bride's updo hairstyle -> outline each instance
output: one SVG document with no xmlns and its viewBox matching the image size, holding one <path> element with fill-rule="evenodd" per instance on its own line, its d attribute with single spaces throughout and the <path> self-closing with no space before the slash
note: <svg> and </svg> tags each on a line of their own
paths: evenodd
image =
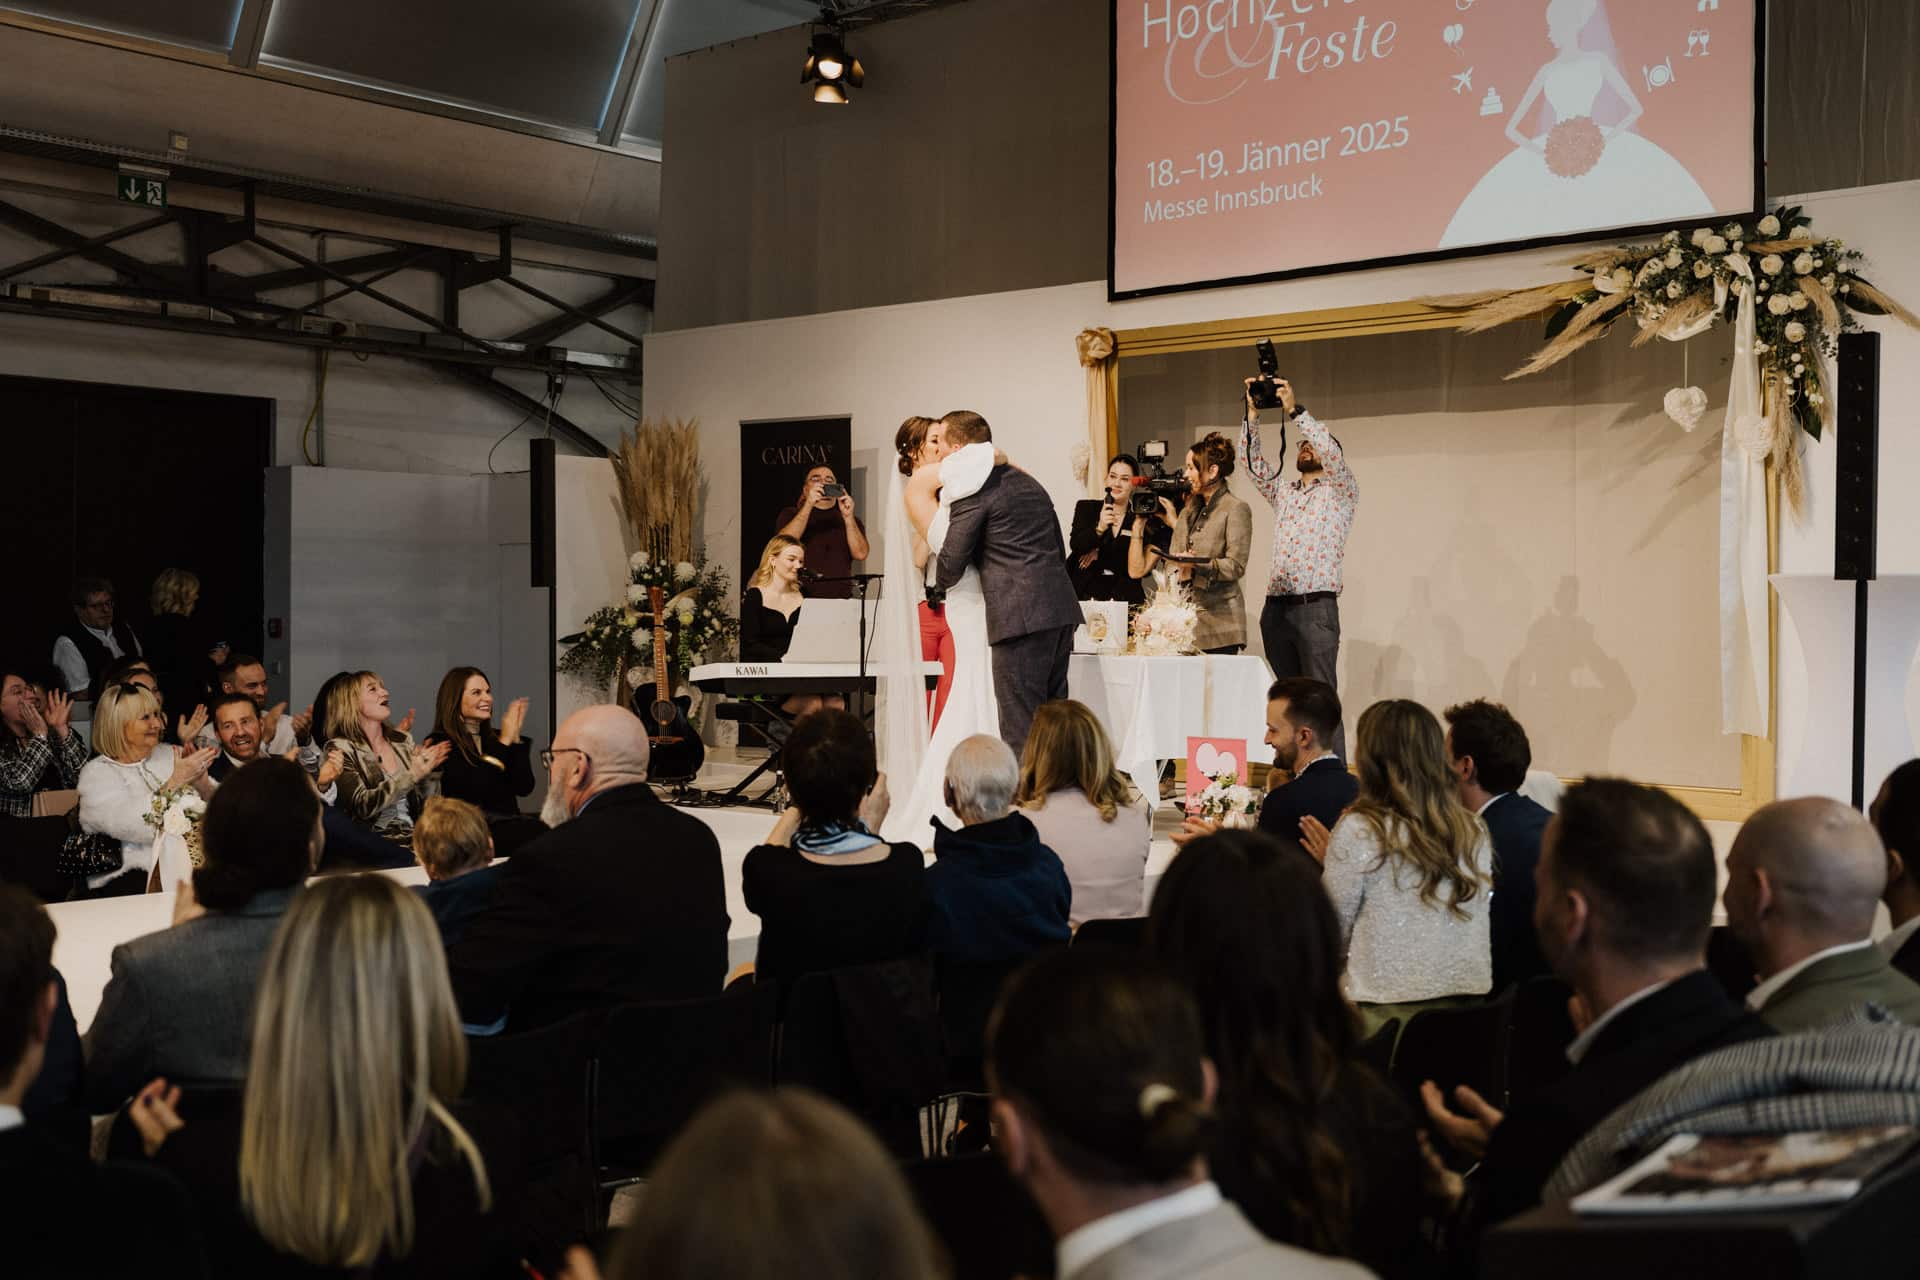
<svg viewBox="0 0 1920 1280">
<path fill-rule="evenodd" d="M 1105 1187 L 1162 1184 L 1184 1177 L 1209 1145 L 1214 1125 L 1203 1039 L 1195 1005 L 1183 986 L 1130 948 L 1082 947 L 1050 951 L 1021 971 L 1006 986 L 988 1027 L 987 1078 L 995 1097 L 1016 1108 L 1026 1121 L 1042 1131 L 1055 1158 L 1074 1178 Z"/>
<path fill-rule="evenodd" d="M 910 476 L 915 469 L 918 457 L 923 447 L 928 430 L 936 424 L 936 420 L 916 415 L 905 419 L 896 432 L 895 445 L 898 456 L 898 469 L 903 476 Z"/>
</svg>

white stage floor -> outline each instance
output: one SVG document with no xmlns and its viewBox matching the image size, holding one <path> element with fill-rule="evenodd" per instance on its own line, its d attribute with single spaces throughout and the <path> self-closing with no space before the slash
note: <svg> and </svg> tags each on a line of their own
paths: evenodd
<svg viewBox="0 0 1920 1280">
<path fill-rule="evenodd" d="M 58 930 L 53 961 L 66 980 L 74 1015 L 83 1034 L 90 1024 L 110 973 L 111 950 L 122 942 L 169 926 L 171 897 L 156 894 L 96 901 L 53 904 L 49 909 Z M 700 807 L 686 810 L 713 829 L 721 847 L 729 916 L 729 969 L 755 958 L 760 921 L 745 908 L 741 887 L 741 871 L 747 852 L 765 837 L 777 816 L 767 809 L 742 807 L 712 808 Z M 704 790 L 724 790 L 757 764 L 758 755 L 714 748 L 697 784 Z M 1179 827 L 1178 809 L 1163 803 L 1156 811 L 1153 842 L 1146 871 L 1149 894 L 1176 850 L 1168 836 Z M 404 883 L 423 883 L 425 874 L 416 868 L 385 872 Z M 752 790 L 757 795 L 764 787 L 764 777 Z"/>
</svg>

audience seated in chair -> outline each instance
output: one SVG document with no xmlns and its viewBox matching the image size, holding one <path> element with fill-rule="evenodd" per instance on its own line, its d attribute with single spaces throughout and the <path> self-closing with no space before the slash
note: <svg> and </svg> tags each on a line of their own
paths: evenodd
<svg viewBox="0 0 1920 1280">
<path fill-rule="evenodd" d="M 1269 1277 L 1364 1277 L 1370 1273 L 1353 1263 L 1325 1258 L 1265 1238 L 1209 1177 L 1208 1152 L 1214 1143 L 1216 1071 L 1206 1054 L 1199 1014 L 1181 983 L 1149 966 L 1139 954 L 1113 948 L 1075 948 L 1040 956 L 1010 981 L 990 1024 L 988 1054 L 994 1143 L 1016 1179 L 1027 1188 L 1056 1236 L 1058 1280 L 1172 1280 L 1176 1277 L 1235 1280 Z"/>
<path fill-rule="evenodd" d="M 1456 1238 L 1468 1258 L 1481 1231 L 1537 1204 L 1546 1180 L 1583 1133 L 1672 1070 L 1710 1051 L 1773 1034 L 1764 1023 L 1732 1002 L 1704 966 L 1717 877 L 1712 843 L 1699 819 L 1665 792 L 1616 779 L 1592 778 L 1569 788 L 1543 839 L 1537 878 L 1536 926 L 1543 955 L 1574 992 L 1571 1008 L 1579 1034 L 1565 1052 L 1573 1067 L 1563 1078 L 1515 1101 L 1504 1115 L 1470 1090 L 1457 1091 L 1463 1114 L 1451 1111 L 1430 1081 L 1423 1088 L 1425 1106 L 1437 1132 L 1458 1151 L 1483 1158 L 1468 1186 L 1434 1166 L 1452 1199 L 1468 1192 Z"/>
<path fill-rule="evenodd" d="M 268 758 L 236 771 L 213 795 L 201 825 L 205 861 L 174 899 L 174 926 L 116 946 L 111 956 L 112 971 L 85 1039 L 87 1094 L 95 1112 L 113 1111 L 156 1075 L 178 1082 L 238 1082 L 246 1073 L 250 1020 L 261 964 L 284 913 L 317 863 L 321 847 L 320 803 L 304 771 L 291 762 Z"/>
<path fill-rule="evenodd" d="M 1063 699 L 1038 706 L 1022 754 L 1015 802 L 1032 822 L 1042 843 L 1060 857 L 1071 887 L 1070 924 L 1076 929 L 1088 919 L 1138 917 L 1144 910 L 1146 865 L 1151 842 L 1151 812 L 1129 779 L 1115 768 L 1111 743 L 1097 717 L 1081 702 Z"/>
<path fill-rule="evenodd" d="M 1920 982 L 1920 904 L 1920 870 L 1913 868 L 1911 860 L 1920 854 L 1920 760 L 1910 760 L 1888 775 L 1870 809 L 1871 819 L 1886 849 L 1887 882 L 1882 897 L 1888 908 L 1892 929 L 1879 945 L 1897 971 Z"/>
<path fill-rule="evenodd" d="M 506 1218 L 518 1186 L 491 1173 L 478 1142 L 448 1108 L 464 1086 L 466 1052 L 435 926 L 416 896 L 384 876 L 324 878 L 300 894 L 275 936 L 262 970 L 244 1091 L 196 1090 L 158 1079 L 144 1089 L 131 1113 L 148 1155 L 189 1185 L 217 1276 L 503 1277 L 520 1275 L 518 1242 Z"/>
<path fill-rule="evenodd" d="M 1398 1094 L 1360 1058 L 1359 1023 L 1339 988 L 1343 963 L 1337 922 L 1310 860 L 1262 832 L 1225 831 L 1192 841 L 1169 866 L 1156 888 L 1148 924 L 1148 948 L 1196 999 L 1209 1056 L 1217 1068 L 1219 1124 L 1208 1160 L 1221 1191 L 1269 1238 L 1326 1254 L 1356 1258 L 1383 1276 L 1417 1274 L 1422 1165 L 1412 1116 Z"/>
<path fill-rule="evenodd" d="M 1871 824 L 1860 814 L 1838 801 L 1812 797 L 1771 803 L 1747 818 L 1729 853 L 1723 901 L 1729 925 L 1752 959 L 1761 982 L 1747 997 L 1747 1005 L 1782 1033 L 1804 1030 L 1835 1022 L 1871 1002 L 1906 1024 L 1920 1024 L 1920 985 L 1897 971 L 1869 937 L 1889 867 L 1885 851 Z"/>
<path fill-rule="evenodd" d="M 1355 735 L 1359 798 L 1331 832 L 1311 815 L 1301 821 L 1306 845 L 1324 864 L 1323 883 L 1336 911 L 1347 956 L 1346 991 L 1361 1013 L 1367 1033 L 1391 1019 L 1406 1020 L 1427 1004 L 1484 996 L 1492 987 L 1489 902 L 1494 853 L 1484 822 L 1460 805 L 1438 721 L 1425 707 L 1407 699 L 1377 702 L 1360 716 Z"/>
<path fill-rule="evenodd" d="M 87 741 L 70 727 L 72 701 L 63 689 L 39 690 L 22 664 L 0 670 L 0 816 L 25 817 L 32 815 L 33 794 L 44 791 L 74 789 L 90 753 Z"/>
<path fill-rule="evenodd" d="M 493 865 L 495 850 L 487 818 L 479 808 L 465 801 L 442 796 L 428 799 L 413 831 L 413 851 L 429 882 L 415 887 L 433 916 L 446 946 L 453 946 L 463 937 L 470 921 L 486 907 L 502 869 Z"/>
<path fill-rule="evenodd" d="M 315 727 L 315 706 L 310 704 L 301 712 L 289 714 L 286 702 L 269 705 L 270 691 L 265 663 L 259 658 L 242 652 L 230 655 L 217 669 L 217 688 L 214 698 L 238 694 L 252 699 L 260 719 L 263 754 L 282 756 L 297 751 L 300 763 L 311 772 L 318 772 L 322 766 L 326 738 Z M 197 739 L 200 746 L 212 745 L 215 735 L 210 725 Z"/>
<path fill-rule="evenodd" d="M 550 776 L 542 818 L 555 829 L 527 845 L 504 866 L 488 907 L 470 921 L 465 935 L 448 955 L 465 1022 L 490 1025 L 511 1009 L 510 1030 L 540 1025 L 575 1013 L 626 1002 L 699 998 L 720 992 L 727 965 L 728 912 L 720 848 L 712 831 L 697 819 L 658 800 L 647 784 L 649 744 L 643 724 L 623 707 L 601 705 L 578 710 L 559 726 L 554 746 L 541 754 Z"/>
<path fill-rule="evenodd" d="M 103 689 L 93 711 L 92 736 L 96 756 L 82 768 L 79 780 L 78 825 L 83 832 L 109 835 L 121 843 L 121 868 L 87 878 L 87 896 L 108 896 L 145 892 L 157 868 L 160 887 L 167 888 L 186 875 L 191 865 L 181 837 L 159 832 L 150 824 L 157 792 L 194 790 L 204 799 L 212 794 L 214 783 L 205 775 L 216 754 L 214 749 L 183 749 L 163 741 L 165 719 L 158 696 L 143 685 L 122 683 Z"/>
<path fill-rule="evenodd" d="M 1531 748 L 1524 729 L 1505 707 L 1482 699 L 1449 707 L 1445 712 L 1447 753 L 1463 805 L 1483 818 L 1492 841 L 1494 858 L 1490 919 L 1493 987 L 1495 993 L 1548 972 L 1534 933 L 1535 872 L 1542 835 L 1551 813 L 1519 792 L 1531 763 Z"/>
<path fill-rule="evenodd" d="M 1060 858 L 1041 841 L 1032 820 L 1012 809 L 1019 765 L 1010 747 L 999 739 L 978 734 L 961 742 L 952 752 L 945 774 L 945 803 L 963 824 L 958 831 L 935 819 L 934 864 L 926 873 L 932 912 L 927 943 L 937 957 L 962 964 L 1011 964 L 1042 948 L 1066 943 L 1070 937 L 1071 886 Z"/>
<path fill-rule="evenodd" d="M 339 805 L 352 819 L 394 840 L 405 842 L 423 802 L 439 792 L 439 771 L 453 747 L 448 741 L 416 747 L 409 730 L 413 716 L 411 710 L 398 726 L 391 725 L 390 695 L 377 673 L 362 670 L 345 681 L 329 682 L 326 722 L 332 737 L 326 746 L 343 754 Z"/>
<path fill-rule="evenodd" d="M 799 722 L 785 748 L 785 776 L 793 806 L 783 814 L 766 841 L 747 853 L 741 874 L 746 907 L 761 918 L 755 976 L 762 982 L 787 982 L 805 973 L 881 962 L 917 952 L 923 944 L 927 911 L 925 854 L 913 843 L 887 844 L 876 835 L 889 806 L 885 778 L 877 772 L 873 741 L 857 715 L 825 707 Z"/>
<path fill-rule="evenodd" d="M 61 673 L 67 691 L 77 697 L 95 698 L 107 682 L 107 671 L 116 661 L 140 657 L 142 647 L 130 626 L 116 618 L 116 595 L 113 583 L 105 578 L 83 576 L 75 579 L 68 595 L 75 620 L 60 629 L 51 648 L 51 662 Z"/>
<path fill-rule="evenodd" d="M 99 1164 L 21 1114 L 47 1054 L 59 997 L 52 960 L 55 926 L 39 903 L 18 886 L 0 885 L 0 1202 L 5 1204 L 4 1270 L 10 1277 L 133 1276 L 195 1280 L 208 1274 L 189 1201 L 178 1183 L 163 1173 L 137 1165 Z"/>
<path fill-rule="evenodd" d="M 1259 827 L 1291 849 L 1313 857 L 1303 840 L 1309 818 L 1330 831 L 1358 795 L 1359 783 L 1332 747 L 1342 722 L 1342 706 L 1334 690 L 1324 682 L 1307 677 L 1283 677 L 1269 687 L 1264 741 L 1274 753 L 1269 790 L 1260 810 Z M 1220 829 L 1219 823 L 1189 817 L 1173 838 L 1177 846 Z"/>
<path fill-rule="evenodd" d="M 426 743 L 450 742 L 454 748 L 446 757 L 440 776 L 441 794 L 468 802 L 485 814 L 503 856 L 510 856 L 523 844 L 546 830 L 534 817 L 520 813 L 519 802 L 536 788 L 530 759 L 531 741 L 522 734 L 529 700 L 521 697 L 508 703 L 498 730 L 493 726 L 494 696 L 487 675 L 476 667 L 454 667 L 443 678 L 436 696 L 434 725 Z"/>
<path fill-rule="evenodd" d="M 743 1280 L 779 1276 L 823 1280 L 939 1280 L 948 1270 L 938 1244 L 920 1216 L 897 1165 L 870 1133 L 840 1106 L 804 1090 L 780 1089 L 767 1093 L 733 1092 L 708 1105 L 667 1149 L 648 1181 L 637 1215 L 614 1246 L 606 1280 Z M 567 1280 L 600 1280 L 594 1261 L 584 1248 L 573 1251 Z"/>
</svg>

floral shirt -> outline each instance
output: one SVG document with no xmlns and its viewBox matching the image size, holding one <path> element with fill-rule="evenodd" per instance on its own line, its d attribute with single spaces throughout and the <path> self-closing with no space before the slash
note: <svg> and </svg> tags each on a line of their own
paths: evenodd
<svg viewBox="0 0 1920 1280">
<path fill-rule="evenodd" d="M 1342 591 L 1341 567 L 1358 502 L 1357 483 L 1344 455 L 1325 425 L 1304 411 L 1295 420 L 1324 468 L 1315 482 L 1282 481 L 1283 464 L 1270 464 L 1262 452 L 1256 422 L 1243 421 L 1237 444 L 1239 459 L 1262 496 L 1275 508 L 1276 517 L 1268 595 L 1273 596 Z"/>
</svg>

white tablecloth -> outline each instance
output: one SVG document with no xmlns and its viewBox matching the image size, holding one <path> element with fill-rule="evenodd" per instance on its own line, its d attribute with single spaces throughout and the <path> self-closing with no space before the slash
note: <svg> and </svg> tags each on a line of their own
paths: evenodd
<svg viewBox="0 0 1920 1280">
<path fill-rule="evenodd" d="M 1069 695 L 1089 706 L 1105 726 L 1115 746 L 1117 766 L 1131 777 L 1143 796 L 1157 799 L 1159 770 L 1163 761 L 1186 759 L 1188 737 L 1244 738 L 1249 762 L 1271 762 L 1271 750 L 1264 745 L 1266 705 L 1272 674 L 1264 658 L 1256 655 L 1156 657 L 1075 654 L 1070 661 Z"/>
</svg>

